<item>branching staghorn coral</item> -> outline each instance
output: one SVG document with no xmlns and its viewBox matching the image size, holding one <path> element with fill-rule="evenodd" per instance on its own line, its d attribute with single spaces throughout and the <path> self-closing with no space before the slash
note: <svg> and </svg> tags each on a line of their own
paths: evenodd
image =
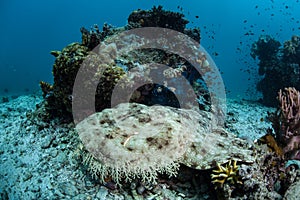
<svg viewBox="0 0 300 200">
<path fill-rule="evenodd" d="M 222 166 L 222 165 L 218 163 L 217 165 L 218 169 L 217 170 L 213 170 L 213 172 L 211 175 L 212 183 L 216 185 L 218 187 L 223 187 L 223 186 L 225 182 L 229 182 L 231 184 L 241 184 L 243 183 L 239 180 L 240 178 L 238 174 L 238 170 L 237 161 L 235 160 L 231 160 L 224 166 Z"/>
</svg>

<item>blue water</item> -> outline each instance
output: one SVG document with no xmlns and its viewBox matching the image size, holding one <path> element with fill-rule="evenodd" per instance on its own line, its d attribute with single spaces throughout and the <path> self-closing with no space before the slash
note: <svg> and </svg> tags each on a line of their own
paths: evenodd
<svg viewBox="0 0 300 200">
<path fill-rule="evenodd" d="M 250 57 L 250 45 L 257 40 L 260 34 L 268 34 L 273 36 L 281 42 L 289 40 L 292 35 L 299 34 L 300 4 L 297 0 L 282 1 L 278 0 L 245 0 L 241 1 L 235 0 L 188 0 L 175 0 L 171 1 L 155 0 L 138 0 L 127 1 L 123 0 L 107 1 L 91 0 L 86 2 L 78 0 L 47 0 L 43 1 L 31 0 L 27 1 L 15 0 L 1 0 L 0 5 L 0 90 L 0 95 L 32 93 L 40 89 L 38 84 L 40 80 L 52 82 L 52 66 L 55 58 L 49 54 L 50 50 L 60 50 L 68 44 L 74 42 L 81 41 L 80 27 L 90 28 L 95 23 L 101 27 L 104 21 L 117 27 L 126 25 L 128 16 L 134 9 L 150 9 L 155 5 L 163 5 L 164 9 L 183 12 L 190 23 L 188 27 L 198 26 L 201 30 L 201 44 L 213 57 L 222 74 L 226 88 L 230 91 L 229 96 L 255 98 L 250 91 L 255 89 L 255 77 L 249 75 L 245 70 L 250 69 L 255 73 L 257 69 L 257 62 Z"/>
</svg>

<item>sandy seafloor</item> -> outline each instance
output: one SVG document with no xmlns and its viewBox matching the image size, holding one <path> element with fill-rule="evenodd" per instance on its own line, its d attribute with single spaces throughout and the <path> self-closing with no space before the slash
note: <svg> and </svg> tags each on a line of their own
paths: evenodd
<svg viewBox="0 0 300 200">
<path fill-rule="evenodd" d="M 7 199 L 91 199 L 143 199 L 134 192 L 129 193 L 117 191 L 110 191 L 105 187 L 92 181 L 79 166 L 74 157 L 77 137 L 75 133 L 69 130 L 68 125 L 59 125 L 54 121 L 48 124 L 43 124 L 34 120 L 27 120 L 29 113 L 35 109 L 37 104 L 42 101 L 42 97 L 37 95 L 28 95 L 26 96 L 20 96 L 7 102 L 0 104 L 0 180 L 0 199 Z M 243 100 L 239 100 L 227 99 L 227 129 L 232 132 L 250 141 L 265 134 L 267 128 L 272 126 L 265 118 L 268 112 L 274 112 L 275 108 L 269 108 L 262 106 L 257 103 Z M 147 199 L 164 199 L 165 196 L 171 199 L 185 199 L 186 195 L 170 190 L 162 185 L 160 194 L 148 195 Z M 208 195 L 202 197 L 198 197 L 193 199 L 210 199 Z"/>
</svg>

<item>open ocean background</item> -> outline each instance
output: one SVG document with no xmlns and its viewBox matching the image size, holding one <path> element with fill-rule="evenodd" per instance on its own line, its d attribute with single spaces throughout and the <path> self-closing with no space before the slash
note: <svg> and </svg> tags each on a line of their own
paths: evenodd
<svg viewBox="0 0 300 200">
<path fill-rule="evenodd" d="M 16 95 L 27 94 L 39 91 L 39 81 L 43 80 L 52 83 L 52 67 L 55 57 L 49 54 L 51 50 L 60 50 L 68 44 L 74 42 L 81 42 L 80 27 L 91 28 L 95 23 L 102 27 L 104 22 L 119 27 L 127 24 L 127 17 L 135 9 L 150 9 L 155 5 L 162 5 L 164 9 L 185 13 L 185 18 L 189 20 L 189 27 L 200 27 L 202 39 L 201 44 L 211 55 L 221 71 L 225 85 L 229 92 L 227 96 L 256 99 L 259 95 L 255 91 L 255 81 L 257 81 L 257 62 L 250 57 L 251 44 L 262 34 L 269 34 L 281 42 L 290 39 L 292 35 L 299 34 L 300 4 L 298 0 L 283 1 L 279 0 L 205 0 L 175 0 L 171 1 L 155 0 L 133 0 L 129 1 L 121 0 L 107 1 L 91 0 L 87 1 L 73 0 L 47 0 L 43 1 L 33 0 L 22 1 L 18 0 L 0 0 L 0 9 L 0 95 Z"/>
</svg>

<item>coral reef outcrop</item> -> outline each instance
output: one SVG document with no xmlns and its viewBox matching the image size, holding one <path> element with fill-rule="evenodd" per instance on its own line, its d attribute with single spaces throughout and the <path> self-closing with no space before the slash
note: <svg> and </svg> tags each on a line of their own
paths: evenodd
<svg viewBox="0 0 300 200">
<path fill-rule="evenodd" d="M 89 53 L 88 48 L 78 43 L 72 43 L 66 47 L 60 52 L 56 51 L 53 55 L 57 56 L 53 68 L 54 83 L 53 85 L 43 82 L 40 83 L 43 92 L 43 96 L 45 99 L 45 104 L 46 110 L 49 114 L 50 117 L 61 117 L 67 122 L 73 120 L 72 111 L 72 105 L 74 96 L 73 89 L 74 83 L 78 72 L 81 66 L 84 64 L 86 68 L 92 71 L 97 70 L 95 71 L 101 72 L 101 78 L 95 74 L 95 77 L 89 83 L 85 83 L 83 90 L 87 89 L 91 83 L 99 78 L 100 82 L 95 93 L 96 99 L 95 101 L 96 111 L 100 111 L 110 106 L 110 98 L 112 91 L 112 89 L 116 83 L 124 73 L 123 69 L 115 65 L 110 56 L 114 56 L 116 49 L 111 45 L 102 45 L 98 56 L 94 54 Z M 86 99 L 80 99 L 84 102 Z M 86 63 L 82 63 L 85 59 Z M 87 59 L 89 54 L 89 59 Z"/>
<path fill-rule="evenodd" d="M 175 69 L 186 69 L 178 72 L 183 75 L 193 84 L 197 81 L 201 80 L 201 76 L 192 66 L 189 62 L 177 55 L 157 49 L 150 49 L 134 50 L 125 56 L 120 54 L 116 55 L 113 48 L 109 48 L 105 49 L 105 44 L 99 47 L 101 43 L 123 31 L 130 30 L 139 27 L 145 27 L 152 26 L 172 29 L 187 34 L 198 42 L 200 42 L 200 29 L 187 29 L 186 26 L 189 20 L 184 19 L 184 15 L 180 13 L 162 10 L 162 6 L 154 7 L 150 10 L 138 10 L 131 13 L 128 19 L 128 25 L 119 28 L 115 28 L 105 23 L 101 31 L 96 24 L 90 31 L 84 28 L 80 29 L 82 35 L 82 39 L 81 43 L 73 43 L 67 46 L 61 51 L 52 51 L 51 54 L 56 57 L 53 69 L 54 82 L 52 85 L 44 82 L 40 83 L 45 101 L 45 108 L 49 114 L 49 118 L 58 117 L 62 118 L 67 122 L 72 121 L 72 106 L 74 97 L 73 92 L 74 82 L 79 69 L 85 59 L 95 56 L 94 60 L 89 63 L 90 67 L 98 65 L 99 70 L 102 76 L 95 93 L 95 107 L 96 111 L 100 111 L 111 106 L 110 103 L 112 91 L 118 80 L 129 70 L 133 68 L 149 62 L 155 62 L 167 65 Z M 143 103 L 147 105 L 160 104 L 169 105 L 174 107 L 178 107 L 178 103 L 169 89 L 162 85 L 154 84 L 149 83 L 137 89 L 132 99 L 133 102 Z M 100 51 L 111 51 L 110 53 L 105 52 L 109 57 L 114 53 L 113 62 L 103 65 L 102 61 L 94 55 L 89 55 L 96 47 L 101 48 Z M 193 88 L 198 91 L 199 96 L 205 96 L 206 103 L 203 107 L 209 106 L 210 98 L 204 93 L 208 93 L 207 88 L 196 86 Z M 90 85 L 94 83 L 86 83 L 86 85 Z"/>
<path fill-rule="evenodd" d="M 46 106 L 47 110 L 51 116 L 64 116 L 65 119 L 72 119 L 71 113 L 72 97 L 72 86 L 75 80 L 78 71 L 83 61 L 88 53 L 88 48 L 78 43 L 73 43 L 68 45 L 61 51 L 53 51 L 50 53 L 56 57 L 55 62 L 53 66 L 53 70 L 54 84 L 50 85 L 49 83 L 41 82 L 40 84 L 43 92 L 43 96 L 46 101 Z"/>
<path fill-rule="evenodd" d="M 191 29 L 187 29 L 186 26 L 189 22 L 187 19 L 185 19 L 183 14 L 175 12 L 163 10 L 162 6 L 155 7 L 155 6 L 150 10 L 137 10 L 131 13 L 128 18 L 128 26 L 126 26 L 130 29 L 134 28 L 149 27 L 156 27 L 167 28 L 175 30 L 183 33 L 188 35 L 192 38 L 197 41 L 200 41 L 200 30 L 197 28 Z"/>
<path fill-rule="evenodd" d="M 257 86 L 257 90 L 261 92 L 263 96 L 262 102 L 264 105 L 276 107 L 277 103 L 276 101 L 277 91 L 286 87 L 294 87 L 299 90 L 300 81 L 300 71 L 299 60 L 300 56 L 299 37 L 297 36 L 292 36 L 291 40 L 285 41 L 283 45 L 279 44 L 281 43 L 268 35 L 262 35 L 258 40 L 252 44 L 251 53 L 252 58 L 258 58 L 259 62 L 259 68 L 258 72 L 262 79 L 258 82 Z"/>
</svg>

